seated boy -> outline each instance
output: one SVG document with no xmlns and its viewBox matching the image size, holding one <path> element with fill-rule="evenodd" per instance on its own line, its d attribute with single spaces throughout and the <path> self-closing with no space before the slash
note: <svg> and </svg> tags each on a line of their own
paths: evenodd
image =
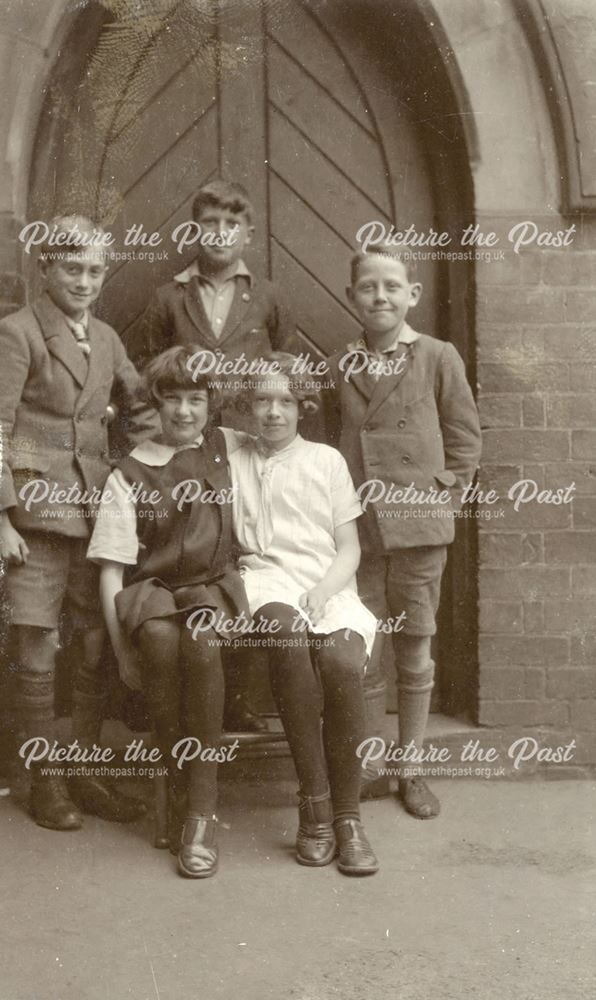
<svg viewBox="0 0 596 1000">
<path fill-rule="evenodd" d="M 194 200 L 192 210 L 193 220 L 200 225 L 202 234 L 227 235 L 228 247 L 197 243 L 197 256 L 190 266 L 158 289 L 141 318 L 123 338 L 129 355 L 138 368 L 173 345 L 196 345 L 196 350 L 206 350 L 205 366 L 218 357 L 232 362 L 241 357 L 249 362 L 272 350 L 292 350 L 297 347 L 294 325 L 287 309 L 281 304 L 277 288 L 270 281 L 254 279 L 241 256 L 250 244 L 254 230 L 254 212 L 247 191 L 239 184 L 216 179 L 200 188 Z M 250 669 L 240 670 L 238 655 L 228 658 L 226 670 L 226 713 L 225 726 L 228 731 L 266 731 L 266 724 L 249 707 L 242 673 L 249 675 Z M 244 376 L 238 375 L 219 377 L 223 391 L 224 407 L 216 422 L 239 429 L 246 429 L 231 401 L 234 392 L 233 383 Z M 246 664 L 250 656 L 245 653 L 243 659 Z M 213 379 L 218 377 L 213 368 Z"/>
<path fill-rule="evenodd" d="M 99 295 L 106 273 L 105 254 L 100 248 L 80 245 L 101 231 L 86 217 L 64 216 L 53 220 L 49 230 L 69 240 L 68 244 L 41 247 L 40 267 L 46 290 L 35 302 L 0 321 L 0 425 L 4 444 L 0 486 L 0 550 L 15 636 L 17 706 L 20 710 L 26 740 L 39 740 L 38 762 L 32 767 L 30 810 L 38 825 L 59 830 L 78 829 L 82 821 L 78 808 L 110 820 L 127 821 L 137 818 L 145 809 L 93 776 L 72 777 L 67 788 L 59 774 L 44 774 L 43 748 L 51 749 L 54 742 L 54 674 L 62 610 L 68 605 L 74 626 L 82 631 L 82 658 L 73 675 L 72 739 L 87 748 L 99 740 L 104 698 L 104 673 L 101 657 L 104 634 L 99 605 L 97 570 L 86 558 L 90 519 L 108 474 L 107 407 L 113 397 L 127 425 L 131 445 L 151 434 L 157 425 L 155 413 L 133 399 L 139 378 L 114 329 L 94 318 L 88 309 Z"/>
<path fill-rule="evenodd" d="M 416 332 L 406 324 L 407 311 L 418 303 L 423 288 L 392 248 L 380 247 L 373 252 L 356 254 L 351 263 L 351 284 L 346 293 L 364 327 L 362 339 L 330 358 L 330 380 L 335 384 L 326 397 L 326 415 L 329 438 L 344 453 L 366 514 L 360 521 L 362 557 L 358 579 L 359 595 L 378 619 L 397 618 L 405 612 L 402 630 L 392 633 L 398 682 L 399 745 L 421 748 L 427 724 L 434 671 L 430 650 L 448 544 L 454 539 L 454 512 L 461 500 L 461 492 L 474 476 L 480 456 L 481 436 L 476 407 L 461 358 L 452 344 Z M 440 803 L 421 778 L 400 779 L 399 792 L 406 811 L 423 820 L 438 815 Z M 383 636 L 378 636 L 372 656 L 381 657 Z M 434 489 L 446 502 L 435 503 L 429 490 Z M 401 488 L 404 502 L 390 502 Z"/>
</svg>

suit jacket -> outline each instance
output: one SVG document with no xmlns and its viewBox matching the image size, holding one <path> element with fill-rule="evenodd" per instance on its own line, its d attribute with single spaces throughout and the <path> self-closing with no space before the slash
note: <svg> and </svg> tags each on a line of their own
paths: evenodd
<svg viewBox="0 0 596 1000">
<path fill-rule="evenodd" d="M 159 288 L 140 319 L 123 337 L 130 359 L 139 367 L 169 347 L 176 345 L 195 345 L 214 352 L 220 350 L 228 359 L 236 359 L 243 351 L 249 361 L 271 350 L 296 350 L 295 327 L 288 312 L 278 301 L 279 295 L 274 285 L 268 281 L 251 282 L 249 276 L 240 275 L 235 280 L 235 291 L 231 307 L 220 337 L 215 336 L 200 298 L 193 289 L 193 283 L 180 277 L 169 282 Z"/>
<path fill-rule="evenodd" d="M 329 359 L 332 388 L 325 393 L 324 402 L 328 439 L 346 458 L 357 489 L 371 480 L 375 483 L 360 490 L 360 500 L 371 499 L 360 522 L 363 548 L 368 551 L 386 552 L 405 547 L 449 544 L 454 538 L 454 512 L 461 504 L 461 491 L 474 477 L 481 451 L 481 434 L 477 411 L 461 357 L 453 345 L 407 329 L 409 343 L 401 344 L 393 357 L 394 368 L 391 374 L 381 375 L 377 381 L 365 371 L 352 374 L 347 380 L 340 366 L 341 359 L 352 349 L 352 344 Z M 444 504 L 417 497 L 413 502 L 390 502 L 396 491 L 412 485 L 428 496 L 429 490 L 448 492 L 448 502 Z M 403 356 L 401 365 L 394 363 Z"/>
<path fill-rule="evenodd" d="M 11 508 L 11 521 L 17 529 L 34 529 L 81 537 L 89 533 L 86 516 L 73 516 L 73 503 L 31 503 L 28 511 L 18 494 L 29 481 L 39 479 L 58 490 L 67 490 L 75 484 L 85 491 L 101 491 L 110 468 L 107 429 L 107 406 L 113 398 L 125 423 L 130 448 L 155 432 L 159 424 L 156 413 L 134 399 L 139 377 L 114 330 L 90 315 L 88 333 L 91 351 L 88 360 L 77 344 L 61 311 L 45 292 L 36 302 L 1 320 L 0 325 L 0 419 L 3 447 L 0 487 L 0 509 Z"/>
</svg>

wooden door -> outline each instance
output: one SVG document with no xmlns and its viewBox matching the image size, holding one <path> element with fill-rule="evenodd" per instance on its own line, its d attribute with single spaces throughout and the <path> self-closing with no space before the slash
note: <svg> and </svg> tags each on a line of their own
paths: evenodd
<svg viewBox="0 0 596 1000">
<path fill-rule="evenodd" d="M 76 209 L 101 217 L 120 242 L 128 227 L 140 222 L 146 232 L 160 231 L 162 238 L 154 259 L 123 260 L 112 265 L 101 301 L 101 313 L 122 335 L 141 313 L 153 289 L 182 269 L 194 254 L 177 255 L 169 234 L 191 215 L 191 202 L 198 186 L 219 174 L 243 182 L 255 204 L 257 233 L 247 261 L 253 270 L 278 282 L 295 314 L 301 335 L 312 349 L 327 355 L 359 332 L 345 299 L 349 262 L 360 226 L 373 220 L 424 231 L 437 223 L 423 124 L 400 96 L 401 56 L 406 66 L 405 40 L 381 56 L 374 21 L 378 5 L 371 0 L 335 4 L 294 0 L 267 2 L 163 2 L 146 5 L 144 16 L 126 13 L 127 4 L 87 6 L 72 32 L 77 41 L 59 66 L 41 120 L 36 152 L 30 214 L 45 217 L 53 212 Z M 430 334 L 438 333 L 438 274 L 436 264 L 424 261 L 418 270 L 425 291 L 411 323 Z"/>
</svg>

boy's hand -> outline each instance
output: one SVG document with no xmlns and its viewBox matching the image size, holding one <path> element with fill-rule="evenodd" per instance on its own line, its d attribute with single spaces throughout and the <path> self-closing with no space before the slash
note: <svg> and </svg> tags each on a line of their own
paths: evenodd
<svg viewBox="0 0 596 1000">
<path fill-rule="evenodd" d="M 130 689 L 138 691 L 142 689 L 141 674 L 137 659 L 133 649 L 125 653 L 121 653 L 118 658 L 119 673 L 122 680 Z"/>
<path fill-rule="evenodd" d="M 0 516 L 0 557 L 4 562 L 20 565 L 26 563 L 29 553 L 28 547 L 25 541 L 13 526 L 10 521 L 6 512 L 3 512 Z"/>
<path fill-rule="evenodd" d="M 299 601 L 300 607 L 304 610 L 315 625 L 324 617 L 326 606 L 330 595 L 318 585 L 300 596 Z"/>
</svg>

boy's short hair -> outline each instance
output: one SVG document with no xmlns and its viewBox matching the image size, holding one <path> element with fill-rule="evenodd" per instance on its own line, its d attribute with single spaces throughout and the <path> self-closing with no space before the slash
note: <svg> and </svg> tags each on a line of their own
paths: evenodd
<svg viewBox="0 0 596 1000">
<path fill-rule="evenodd" d="M 150 361 L 143 369 L 139 394 L 144 401 L 158 410 L 163 401 L 163 394 L 173 389 L 196 390 L 207 390 L 209 398 L 209 410 L 213 408 L 214 401 L 218 401 L 218 391 L 206 372 L 194 378 L 192 368 L 187 364 L 196 354 L 196 347 L 179 345 L 168 349 Z"/>
<path fill-rule="evenodd" d="M 192 210 L 193 220 L 198 222 L 204 209 L 211 207 L 225 209 L 235 214 L 243 214 L 250 226 L 253 222 L 254 210 L 247 191 L 241 184 L 234 182 L 229 182 L 222 179 L 216 179 L 200 187 L 193 201 Z"/>
<path fill-rule="evenodd" d="M 281 376 L 287 377 L 291 394 L 297 399 L 300 412 L 312 414 L 319 409 L 319 388 L 317 382 L 311 374 L 306 374 L 295 371 L 295 367 L 299 360 L 296 356 L 288 352 L 272 351 L 262 355 L 258 361 L 272 367 L 264 369 L 262 374 L 248 376 L 243 387 L 240 392 L 234 399 L 235 406 L 242 413 L 249 413 L 255 389 L 260 381 L 273 380 Z"/>
<path fill-rule="evenodd" d="M 48 262 L 62 259 L 69 253 L 84 252 L 88 247 L 81 238 L 77 238 L 79 234 L 90 237 L 93 233 L 104 234 L 105 230 L 101 225 L 89 217 L 75 214 L 70 215 L 61 215 L 53 217 L 48 224 L 48 236 L 40 245 L 39 256 L 41 260 Z M 57 245 L 50 240 L 55 240 L 56 234 L 65 232 L 71 234 L 67 242 Z M 97 249 L 106 254 L 105 247 L 95 247 L 91 244 L 91 249 Z"/>
<path fill-rule="evenodd" d="M 378 255 L 391 258 L 399 262 L 403 265 L 407 278 L 410 283 L 414 282 L 416 278 L 416 262 L 412 260 L 410 255 L 405 255 L 396 248 L 386 244 L 380 244 L 365 251 L 359 251 L 352 256 L 350 263 L 350 283 L 353 288 L 358 278 L 360 267 L 371 255 Z"/>
</svg>

